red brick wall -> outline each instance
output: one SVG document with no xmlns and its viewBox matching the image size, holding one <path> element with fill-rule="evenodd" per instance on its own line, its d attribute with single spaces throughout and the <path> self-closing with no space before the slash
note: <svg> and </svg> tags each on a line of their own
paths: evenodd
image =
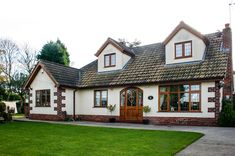
<svg viewBox="0 0 235 156">
<path fill-rule="evenodd" d="M 41 120 L 56 121 L 64 121 L 64 117 L 59 116 L 57 115 L 43 114 L 30 114 L 29 117 L 30 119 Z"/>
</svg>

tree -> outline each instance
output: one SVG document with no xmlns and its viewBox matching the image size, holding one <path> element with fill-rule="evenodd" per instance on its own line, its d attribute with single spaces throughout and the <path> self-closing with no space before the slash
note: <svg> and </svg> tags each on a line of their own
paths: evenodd
<svg viewBox="0 0 235 156">
<path fill-rule="evenodd" d="M 33 68 L 36 63 L 36 51 L 34 51 L 30 48 L 28 44 L 25 44 L 21 50 L 20 49 L 20 54 L 18 60 L 18 62 L 22 65 L 24 69 L 27 74 L 30 74 Z"/>
<path fill-rule="evenodd" d="M 127 41 L 125 38 L 121 39 L 119 37 L 118 41 L 126 46 L 131 48 L 136 47 L 141 44 L 141 41 L 136 39 L 132 42 Z"/>
<path fill-rule="evenodd" d="M 0 50 L 1 52 L 0 59 L 2 63 L 3 70 L 2 71 L 3 73 L 6 77 L 6 81 L 9 93 L 10 92 L 11 92 L 12 87 L 11 83 L 12 77 L 14 74 L 14 69 L 13 69 L 15 62 L 16 64 L 18 54 L 19 52 L 19 48 L 17 44 L 11 40 L 7 39 L 0 39 Z"/>
<path fill-rule="evenodd" d="M 51 41 L 44 45 L 42 49 L 37 56 L 37 59 L 47 60 L 50 61 L 62 64 L 68 66 L 69 66 L 70 63 L 69 54 L 66 47 L 65 46 L 58 38 L 56 42 Z"/>
</svg>

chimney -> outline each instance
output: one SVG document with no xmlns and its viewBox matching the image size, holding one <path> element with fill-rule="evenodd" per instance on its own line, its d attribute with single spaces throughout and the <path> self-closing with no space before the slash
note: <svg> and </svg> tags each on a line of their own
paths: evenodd
<svg viewBox="0 0 235 156">
<path fill-rule="evenodd" d="M 228 22 L 226 25 L 225 23 L 225 28 L 223 30 L 223 38 L 222 36 L 223 41 L 222 48 L 224 52 L 228 55 L 228 61 L 226 75 L 224 79 L 223 96 L 223 98 L 231 98 L 232 100 L 233 90 L 234 92 L 233 81 L 233 69 L 232 52 L 232 34 L 231 30 L 230 25 Z"/>
</svg>

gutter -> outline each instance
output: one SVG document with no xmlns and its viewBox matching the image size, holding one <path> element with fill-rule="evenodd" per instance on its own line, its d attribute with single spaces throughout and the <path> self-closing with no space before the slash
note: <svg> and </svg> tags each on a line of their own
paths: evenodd
<svg viewBox="0 0 235 156">
<path fill-rule="evenodd" d="M 78 92 L 78 89 L 75 89 L 73 92 L 73 118 L 74 122 L 76 118 L 75 109 L 75 102 L 76 104 L 75 98 L 76 100 L 75 96 L 77 94 L 75 94 L 77 90 Z"/>
</svg>

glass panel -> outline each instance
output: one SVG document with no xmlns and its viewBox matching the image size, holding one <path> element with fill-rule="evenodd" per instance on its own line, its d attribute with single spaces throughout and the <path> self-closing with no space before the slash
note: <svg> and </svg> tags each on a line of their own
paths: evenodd
<svg viewBox="0 0 235 156">
<path fill-rule="evenodd" d="M 200 90 L 200 86 L 198 85 L 191 85 L 191 91 L 193 91 Z"/>
<path fill-rule="evenodd" d="M 178 86 L 170 86 L 170 92 L 178 92 Z"/>
<path fill-rule="evenodd" d="M 139 106 L 143 106 L 143 94 L 141 90 L 139 90 L 139 98 L 138 96 L 139 101 L 138 102 Z"/>
<path fill-rule="evenodd" d="M 121 94 L 121 106 L 124 106 L 125 104 L 125 92 L 124 90 Z"/>
<path fill-rule="evenodd" d="M 105 107 L 107 106 L 107 91 L 102 91 L 102 106 Z"/>
<path fill-rule="evenodd" d="M 189 93 L 181 93 L 180 96 L 180 105 L 181 111 L 188 111 L 189 109 Z"/>
<path fill-rule="evenodd" d="M 50 90 L 48 90 L 47 93 L 47 106 L 50 106 Z"/>
<path fill-rule="evenodd" d="M 185 56 L 190 56 L 191 54 L 191 43 L 186 43 L 184 44 L 185 48 Z"/>
<path fill-rule="evenodd" d="M 199 110 L 200 98 L 200 97 L 199 93 L 191 93 L 191 110 Z"/>
<path fill-rule="evenodd" d="M 136 106 L 136 89 L 130 89 L 128 90 L 127 91 L 127 106 Z"/>
<path fill-rule="evenodd" d="M 109 55 L 106 55 L 105 58 L 105 66 L 110 66 L 109 61 L 110 63 L 109 58 L 110 58 Z"/>
<path fill-rule="evenodd" d="M 175 47 L 176 53 L 176 57 L 182 57 L 183 56 L 182 51 L 182 44 L 176 44 Z"/>
<path fill-rule="evenodd" d="M 188 92 L 189 90 L 189 85 L 180 85 L 179 88 L 180 86 L 180 91 L 183 92 Z"/>
<path fill-rule="evenodd" d="M 163 94 L 161 95 L 160 96 L 160 110 L 162 111 L 166 111 L 167 109 L 167 94 Z"/>
<path fill-rule="evenodd" d="M 160 92 L 167 92 L 168 91 L 167 87 L 160 87 Z"/>
<path fill-rule="evenodd" d="M 95 99 L 96 97 L 95 106 L 100 106 L 100 91 L 96 91 L 95 93 L 96 94 L 95 97 L 96 95 Z"/>
<path fill-rule="evenodd" d="M 170 111 L 178 111 L 178 94 L 170 94 Z"/>
<path fill-rule="evenodd" d="M 132 104 L 131 94 L 131 90 L 127 90 L 127 106 L 131 106 Z"/>
<path fill-rule="evenodd" d="M 111 65 L 116 65 L 116 54 L 112 54 L 111 57 Z"/>
</svg>

